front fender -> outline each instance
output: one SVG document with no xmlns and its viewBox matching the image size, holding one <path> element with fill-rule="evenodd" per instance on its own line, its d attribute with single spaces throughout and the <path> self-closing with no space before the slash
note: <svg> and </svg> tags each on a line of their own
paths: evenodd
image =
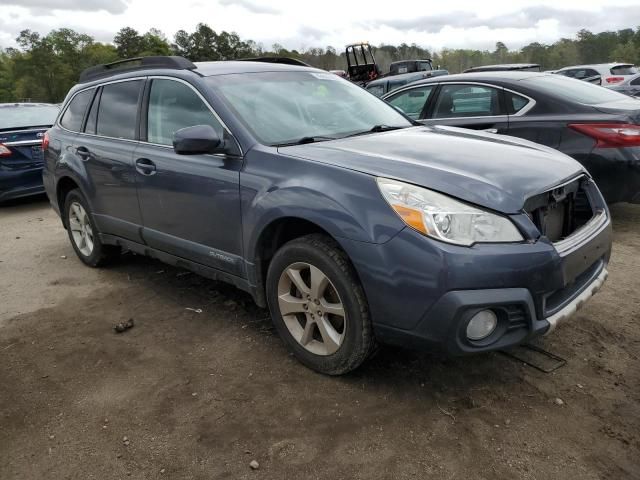
<svg viewBox="0 0 640 480">
<path fill-rule="evenodd" d="M 334 166 L 253 149 L 245 158 L 245 166 L 240 176 L 245 257 L 250 258 L 255 250 L 262 231 L 271 223 L 284 217 L 296 217 L 314 223 L 336 238 L 341 237 L 356 241 L 372 243 L 385 243 L 398 233 L 404 226 L 402 222 L 387 204 L 380 193 L 373 176 Z"/>
</svg>

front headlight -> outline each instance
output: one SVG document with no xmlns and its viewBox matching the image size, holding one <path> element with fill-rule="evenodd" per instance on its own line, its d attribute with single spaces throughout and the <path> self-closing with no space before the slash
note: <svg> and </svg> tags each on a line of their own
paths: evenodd
<svg viewBox="0 0 640 480">
<path fill-rule="evenodd" d="M 428 236 L 450 243 L 469 246 L 479 242 L 516 242 L 523 241 L 523 237 L 512 222 L 508 218 L 473 207 L 440 193 L 395 180 L 378 177 L 377 182 L 381 192 L 388 203 L 407 225 Z"/>
</svg>

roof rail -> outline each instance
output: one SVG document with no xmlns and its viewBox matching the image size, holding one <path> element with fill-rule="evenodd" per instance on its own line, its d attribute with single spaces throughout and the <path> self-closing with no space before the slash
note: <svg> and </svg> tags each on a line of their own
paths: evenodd
<svg viewBox="0 0 640 480">
<path fill-rule="evenodd" d="M 102 64 L 87 68 L 80 73 L 79 83 L 83 83 L 100 78 L 131 71 L 146 69 L 165 68 L 165 69 L 192 70 L 197 68 L 195 64 L 183 57 L 179 56 L 150 56 L 146 57 L 139 57 L 121 60 L 106 64 Z M 127 64 L 133 64 L 128 67 Z"/>
<path fill-rule="evenodd" d="M 269 63 L 284 64 L 290 65 L 311 67 L 312 66 L 300 60 L 294 58 L 286 57 L 279 57 L 262 57 L 248 58 L 238 59 L 241 61 L 249 61 Z"/>
</svg>

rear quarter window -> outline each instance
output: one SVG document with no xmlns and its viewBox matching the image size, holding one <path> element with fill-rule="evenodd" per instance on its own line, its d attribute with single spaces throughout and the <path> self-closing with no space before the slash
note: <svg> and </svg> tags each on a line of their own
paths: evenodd
<svg viewBox="0 0 640 480">
<path fill-rule="evenodd" d="M 89 89 L 76 94 L 65 111 L 60 121 L 61 126 L 68 130 L 75 132 L 79 132 L 82 128 L 82 124 L 87 107 L 92 98 L 95 89 Z"/>
<path fill-rule="evenodd" d="M 531 101 L 527 98 L 512 92 L 505 92 L 507 100 L 507 107 L 510 114 L 514 114 L 519 112 Z"/>
</svg>

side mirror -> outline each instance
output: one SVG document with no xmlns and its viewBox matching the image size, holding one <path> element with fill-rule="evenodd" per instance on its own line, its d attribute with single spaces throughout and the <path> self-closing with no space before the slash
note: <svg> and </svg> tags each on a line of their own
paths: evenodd
<svg viewBox="0 0 640 480">
<path fill-rule="evenodd" d="M 222 153 L 224 150 L 224 143 L 215 129 L 209 125 L 197 125 L 178 130 L 174 133 L 173 140 L 173 145 L 174 151 L 178 154 L 182 154 L 186 155 L 193 154 L 207 154 Z"/>
</svg>

